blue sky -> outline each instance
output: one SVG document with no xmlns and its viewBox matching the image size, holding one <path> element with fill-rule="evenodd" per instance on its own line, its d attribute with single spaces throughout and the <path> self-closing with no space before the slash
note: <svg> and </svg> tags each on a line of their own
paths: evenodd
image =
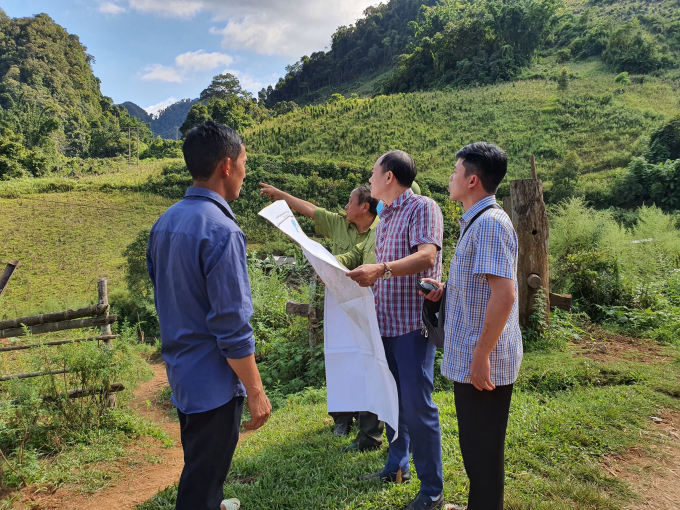
<svg viewBox="0 0 680 510">
<path fill-rule="evenodd" d="M 377 4 L 376 0 L 251 0 L 247 2 L 232 0 L 3 0 L 2 9 L 11 17 L 23 17 L 45 12 L 70 33 L 78 35 L 95 59 L 94 74 L 102 80 L 101 90 L 117 103 L 131 101 L 153 112 L 180 99 L 197 97 L 215 75 L 228 70 L 239 78 L 243 87 L 255 94 L 264 86 L 273 85 L 285 72 L 285 66 L 298 60 L 301 56 L 329 47 L 331 35 L 338 26 L 353 23 L 369 5 Z"/>
</svg>

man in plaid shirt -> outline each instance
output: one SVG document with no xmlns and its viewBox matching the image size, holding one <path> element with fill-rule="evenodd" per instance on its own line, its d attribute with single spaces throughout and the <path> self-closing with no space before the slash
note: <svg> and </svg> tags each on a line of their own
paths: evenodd
<svg viewBox="0 0 680 510">
<path fill-rule="evenodd" d="M 362 286 L 373 285 L 377 316 L 389 367 L 396 381 L 399 397 L 399 435 L 393 443 L 394 430 L 386 426 L 390 448 L 386 465 L 380 472 L 362 476 L 362 481 L 377 478 L 387 482 L 410 481 L 409 464 L 409 446 L 412 445 L 413 459 L 421 484 L 419 495 L 406 508 L 412 510 L 427 510 L 443 507 L 443 474 L 438 410 L 432 399 L 435 354 L 436 348 L 422 333 L 421 311 L 424 298 L 417 294 L 417 280 L 423 278 L 430 278 L 438 281 L 441 277 L 443 230 L 443 217 L 439 206 L 431 199 L 414 194 L 410 188 L 417 173 L 412 157 L 403 151 L 392 151 L 382 156 L 374 166 L 370 180 L 372 197 L 383 200 L 385 205 L 381 212 L 381 220 L 376 229 L 375 252 L 377 264 L 365 264 L 346 274 Z"/>
<path fill-rule="evenodd" d="M 470 482 L 468 510 L 502 510 L 504 486 L 504 446 L 513 386 L 518 374 L 523 354 L 522 340 L 518 320 L 517 286 L 516 273 L 518 250 L 517 237 L 510 219 L 496 203 L 494 195 L 507 170 L 507 155 L 498 147 L 481 141 L 464 147 L 457 153 L 458 161 L 450 180 L 449 190 L 451 199 L 461 201 L 466 212 L 460 220 L 461 233 L 451 265 L 447 286 L 432 280 L 441 288 L 427 294 L 427 298 L 438 302 L 447 291 L 444 354 L 441 374 L 453 380 L 461 453 Z M 447 509 L 462 509 L 454 505 L 447 505 Z"/>
</svg>

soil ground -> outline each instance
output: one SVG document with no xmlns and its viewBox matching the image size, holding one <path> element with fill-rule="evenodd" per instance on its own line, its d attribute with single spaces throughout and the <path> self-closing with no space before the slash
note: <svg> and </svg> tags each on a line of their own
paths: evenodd
<svg viewBox="0 0 680 510">
<path fill-rule="evenodd" d="M 141 415 L 159 425 L 175 443 L 172 447 L 164 448 L 156 441 L 148 439 L 147 444 L 130 446 L 140 452 L 140 461 L 130 465 L 129 461 L 119 463 L 113 467 L 119 478 L 116 485 L 93 494 L 81 494 L 65 489 L 58 489 L 50 494 L 43 491 L 36 492 L 37 487 L 29 487 L 23 490 L 21 500 L 14 505 L 15 509 L 50 510 L 56 509 L 67 510 L 90 510 L 94 509 L 121 510 L 133 509 L 138 505 L 155 495 L 159 490 L 178 481 L 183 465 L 183 457 L 180 440 L 179 422 L 173 417 L 172 411 L 157 402 L 159 392 L 168 385 L 164 363 L 151 364 L 154 374 L 152 379 L 142 384 L 137 389 L 131 405 Z M 154 458 L 154 463 L 143 462 L 144 458 Z"/>
</svg>

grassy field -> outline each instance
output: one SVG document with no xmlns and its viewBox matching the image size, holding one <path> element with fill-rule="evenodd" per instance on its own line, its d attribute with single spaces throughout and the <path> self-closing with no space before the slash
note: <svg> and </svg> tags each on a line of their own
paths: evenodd
<svg viewBox="0 0 680 510">
<path fill-rule="evenodd" d="M 73 192 L 31 195 L 16 199 L 0 199 L 0 260 L 17 259 L 21 264 L 0 301 L 0 317 L 8 318 L 60 310 L 92 303 L 96 298 L 97 279 L 108 275 L 110 291 L 122 286 L 123 264 L 122 251 L 136 236 L 141 228 L 149 228 L 172 201 L 153 196 L 129 193 L 107 193 L 91 191 Z"/>
<path fill-rule="evenodd" d="M 306 157 L 318 160 L 338 160 L 371 167 L 377 157 L 388 150 L 399 148 L 414 154 L 419 170 L 443 179 L 449 177 L 457 149 L 472 141 L 484 140 L 500 144 L 509 154 L 509 179 L 524 178 L 529 175 L 529 155 L 536 154 L 540 179 L 549 180 L 553 168 L 570 151 L 575 151 L 583 161 L 584 173 L 605 171 L 626 166 L 632 155 L 639 155 L 645 147 L 644 137 L 666 120 L 680 113 L 680 91 L 676 82 L 659 78 L 645 77 L 643 83 L 617 84 L 599 61 L 568 65 L 571 78 L 567 91 L 558 91 L 556 83 L 547 78 L 555 78 L 562 66 L 547 60 L 526 71 L 524 81 L 446 92 L 433 92 L 379 96 L 373 99 L 348 100 L 333 104 L 307 107 L 288 115 L 267 121 L 245 132 L 244 136 L 250 151 L 287 157 Z"/>
<path fill-rule="evenodd" d="M 531 353 L 526 355 L 513 399 L 507 442 L 507 470 L 506 509 L 598 509 L 615 510 L 636 499 L 635 490 L 605 471 L 601 464 L 608 454 L 625 454 L 632 446 L 654 456 L 656 446 L 669 440 L 656 431 L 649 417 L 665 411 L 680 410 L 680 348 L 661 347 L 642 341 L 619 356 L 594 356 L 581 345 L 573 345 L 563 352 Z M 356 476 L 381 469 L 387 454 L 387 446 L 378 451 L 355 454 L 340 453 L 338 449 L 350 440 L 334 438 L 327 416 L 324 390 L 310 390 L 291 399 L 287 406 L 276 412 L 262 430 L 250 436 L 238 446 L 224 496 L 240 498 L 244 509 L 264 508 L 279 509 L 383 509 L 404 507 L 417 492 L 419 484 L 415 481 L 398 486 L 356 482 Z M 435 394 L 442 430 L 446 502 L 465 504 L 468 486 L 460 454 L 453 393 L 445 390 Z M 137 508 L 141 510 L 169 510 L 173 508 L 176 488 L 170 487 Z M 606 341 L 610 349 L 618 343 L 614 338 L 604 338 L 602 331 L 591 334 Z"/>
</svg>

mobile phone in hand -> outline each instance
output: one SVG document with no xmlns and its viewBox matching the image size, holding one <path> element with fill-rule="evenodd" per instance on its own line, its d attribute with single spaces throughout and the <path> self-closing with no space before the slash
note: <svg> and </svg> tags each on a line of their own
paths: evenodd
<svg viewBox="0 0 680 510">
<path fill-rule="evenodd" d="M 423 292 L 424 294 L 428 294 L 432 291 L 438 289 L 438 286 L 428 282 L 426 282 L 422 280 L 418 280 L 417 285 L 419 290 Z"/>
</svg>

